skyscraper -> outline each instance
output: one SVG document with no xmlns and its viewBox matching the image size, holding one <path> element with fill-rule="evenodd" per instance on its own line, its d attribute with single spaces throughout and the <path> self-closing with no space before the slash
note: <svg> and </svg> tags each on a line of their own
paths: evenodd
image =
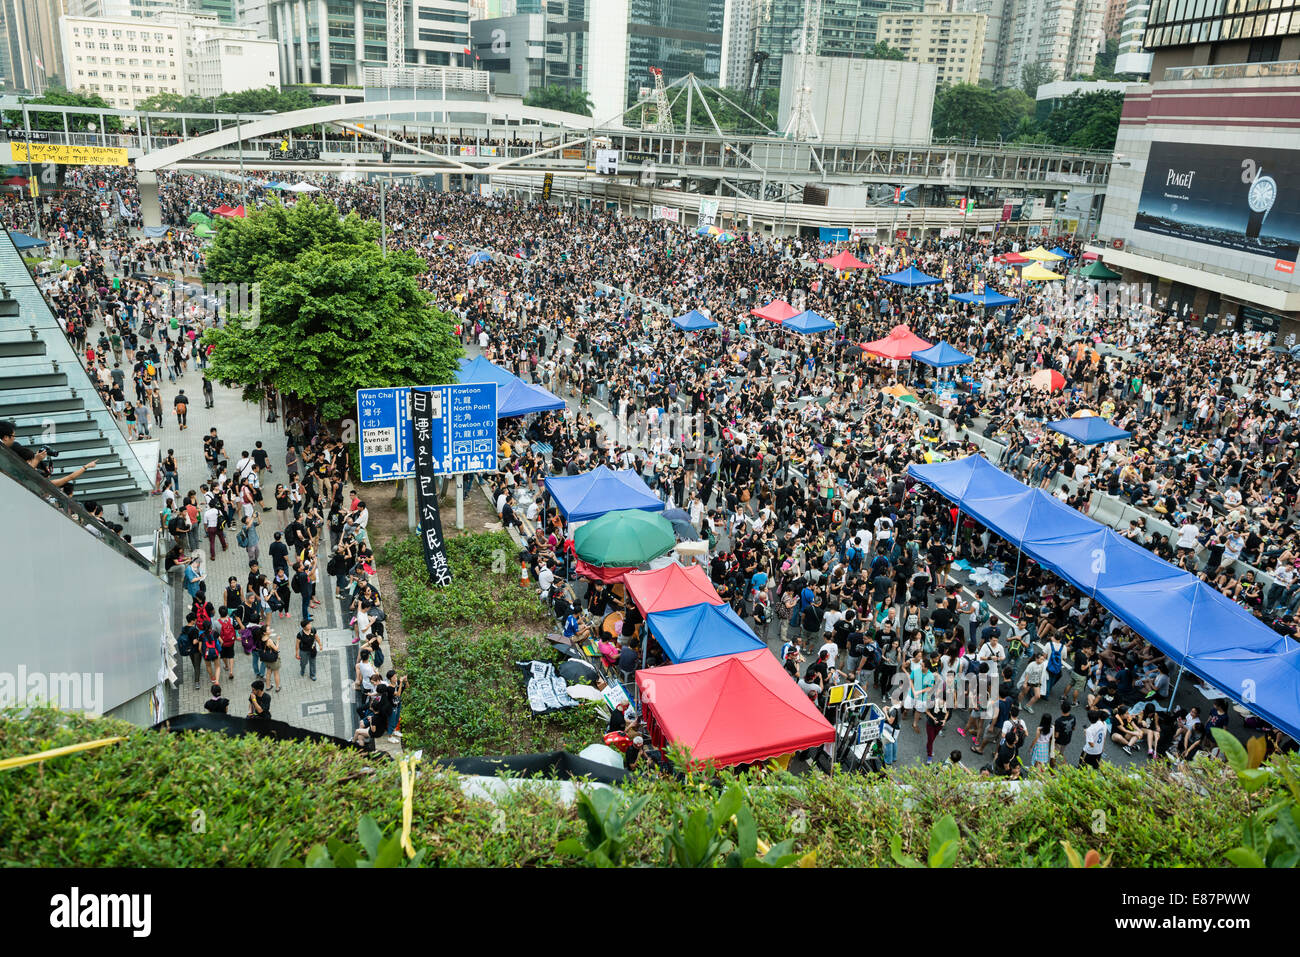
<svg viewBox="0 0 1300 957">
<path fill-rule="evenodd" d="M 1052 72 L 1055 79 L 1067 79 L 1080 74 L 1092 74 L 1102 37 L 1101 30 L 1107 0 L 965 0 L 965 9 L 989 15 L 980 78 L 992 82 L 995 87 L 1015 87 L 1021 85 L 1024 68 L 1039 64 Z"/>
</svg>

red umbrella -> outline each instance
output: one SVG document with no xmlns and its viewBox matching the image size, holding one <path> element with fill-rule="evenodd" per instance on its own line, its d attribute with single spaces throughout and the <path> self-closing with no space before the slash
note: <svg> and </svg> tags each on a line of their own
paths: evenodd
<svg viewBox="0 0 1300 957">
<path fill-rule="evenodd" d="M 1093 261 L 1099 259 L 1099 254 L 1092 252 L 1084 252 L 1082 255 L 1082 259 L 1089 261 Z"/>
<path fill-rule="evenodd" d="M 933 344 L 917 336 L 905 325 L 899 324 L 892 329 L 887 337 L 871 342 L 860 343 L 860 348 L 869 353 L 891 359 L 902 360 L 911 360 L 912 353 L 930 348 Z"/>
<path fill-rule="evenodd" d="M 28 185 L 28 180 L 24 177 L 15 175 L 4 180 L 3 184 L 7 186 L 24 187 Z"/>
<path fill-rule="evenodd" d="M 837 270 L 844 270 L 856 268 L 866 268 L 868 264 L 864 263 L 859 260 L 850 252 L 846 250 L 833 257 L 823 258 L 818 259 L 818 263 L 830 266 Z"/>
<path fill-rule="evenodd" d="M 766 319 L 773 322 L 780 323 L 799 314 L 799 311 L 783 300 L 778 299 L 762 307 L 751 310 L 751 315 Z"/>
<path fill-rule="evenodd" d="M 1062 374 L 1055 370 L 1043 369 L 1036 372 L 1031 376 L 1030 383 L 1031 387 L 1052 391 L 1057 391 L 1063 389 L 1065 385 L 1065 380 Z"/>
</svg>

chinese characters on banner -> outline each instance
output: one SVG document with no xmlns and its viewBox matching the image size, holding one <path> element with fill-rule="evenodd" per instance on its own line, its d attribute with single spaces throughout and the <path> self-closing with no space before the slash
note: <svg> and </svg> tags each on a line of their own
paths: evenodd
<svg viewBox="0 0 1300 957">
<path fill-rule="evenodd" d="M 443 539 L 443 531 L 437 499 L 435 465 L 433 460 L 432 411 L 433 396 L 427 391 L 412 388 L 410 396 L 415 446 L 415 464 L 417 488 L 417 506 L 423 551 L 431 582 L 441 587 L 449 586 L 452 580 Z"/>
</svg>

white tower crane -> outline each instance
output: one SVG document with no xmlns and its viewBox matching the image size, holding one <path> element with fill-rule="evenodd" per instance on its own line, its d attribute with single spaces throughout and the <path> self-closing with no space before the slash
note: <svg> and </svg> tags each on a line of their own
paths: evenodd
<svg viewBox="0 0 1300 957">
<path fill-rule="evenodd" d="M 386 0 L 387 54 L 387 64 L 390 69 L 397 69 L 405 66 L 405 27 L 404 4 L 403 0 Z"/>
</svg>

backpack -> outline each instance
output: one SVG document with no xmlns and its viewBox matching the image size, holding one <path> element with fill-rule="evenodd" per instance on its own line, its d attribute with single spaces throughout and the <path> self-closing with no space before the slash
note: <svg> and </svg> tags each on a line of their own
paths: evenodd
<svg viewBox="0 0 1300 957">
<path fill-rule="evenodd" d="M 249 543 L 248 538 L 247 529 L 243 527 L 236 536 L 237 546 L 247 548 Z"/>
<path fill-rule="evenodd" d="M 220 623 L 220 627 L 221 643 L 223 647 L 228 647 L 233 646 L 236 638 L 236 632 L 233 621 L 228 618 L 224 618 Z"/>
<path fill-rule="evenodd" d="M 988 604 L 986 600 L 981 600 L 978 605 L 975 615 L 975 620 L 977 624 L 983 624 L 989 620 L 991 616 Z"/>
<path fill-rule="evenodd" d="M 1048 645 L 1050 649 L 1046 669 L 1049 674 L 1056 676 L 1060 674 L 1062 669 L 1061 646 L 1054 643 Z"/>
<path fill-rule="evenodd" d="M 214 660 L 218 658 L 220 654 L 220 644 L 216 635 L 209 631 L 204 636 L 201 645 L 203 656 L 206 660 Z"/>
<path fill-rule="evenodd" d="M 291 590 L 295 593 L 300 593 L 301 589 L 299 579 L 295 575 L 291 580 Z"/>
</svg>

